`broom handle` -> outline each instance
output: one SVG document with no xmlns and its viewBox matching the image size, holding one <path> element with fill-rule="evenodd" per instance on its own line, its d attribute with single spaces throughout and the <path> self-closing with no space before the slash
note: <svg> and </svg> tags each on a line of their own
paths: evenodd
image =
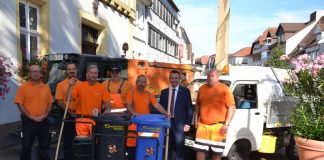
<svg viewBox="0 0 324 160">
<path fill-rule="evenodd" d="M 165 155 L 164 160 L 168 160 L 168 155 L 169 141 L 169 129 L 168 127 L 166 132 L 167 132 L 166 136 L 167 134 L 166 138 L 166 142 Z M 168 102 L 168 106 L 167 110 L 168 114 L 170 114 L 171 102 L 172 95 L 171 86 L 169 86 Z"/>
<path fill-rule="evenodd" d="M 69 86 L 68 91 L 68 95 L 66 104 L 63 118 L 62 123 L 60 130 L 58 141 L 56 149 L 55 158 L 55 160 L 59 159 L 58 158 L 58 155 L 60 147 L 60 145 L 62 134 L 65 122 L 64 121 L 66 117 L 69 106 L 70 99 L 71 95 L 71 92 L 72 86 Z"/>
</svg>

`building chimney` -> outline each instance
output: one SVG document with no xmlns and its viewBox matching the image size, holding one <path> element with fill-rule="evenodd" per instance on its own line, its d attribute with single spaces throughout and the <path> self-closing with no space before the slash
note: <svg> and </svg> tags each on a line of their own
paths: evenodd
<svg viewBox="0 0 324 160">
<path fill-rule="evenodd" d="M 323 16 L 324 16 L 324 10 L 320 10 L 316 11 L 312 13 L 311 12 L 310 18 L 310 22 L 317 21 Z"/>
</svg>

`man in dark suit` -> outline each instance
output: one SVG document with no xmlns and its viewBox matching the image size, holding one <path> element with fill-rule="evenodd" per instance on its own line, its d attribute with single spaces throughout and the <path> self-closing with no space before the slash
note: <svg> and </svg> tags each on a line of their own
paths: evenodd
<svg viewBox="0 0 324 160">
<path fill-rule="evenodd" d="M 169 79 L 170 83 L 170 87 L 165 89 L 161 91 L 160 99 L 160 103 L 166 110 L 170 112 L 172 118 L 170 119 L 171 123 L 169 142 L 169 147 L 168 160 L 171 160 L 172 151 L 176 151 L 176 160 L 184 160 L 184 141 L 185 137 L 184 132 L 190 131 L 190 125 L 192 121 L 193 113 L 193 108 L 191 98 L 190 91 L 186 88 L 179 86 L 180 82 L 180 73 L 173 69 L 170 73 Z"/>
</svg>

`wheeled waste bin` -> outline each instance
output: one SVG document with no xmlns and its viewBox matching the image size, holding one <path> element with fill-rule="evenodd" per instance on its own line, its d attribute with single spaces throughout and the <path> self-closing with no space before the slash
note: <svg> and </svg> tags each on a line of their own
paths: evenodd
<svg viewBox="0 0 324 160">
<path fill-rule="evenodd" d="M 120 160 L 124 159 L 125 155 L 125 144 L 127 131 L 127 127 L 130 123 L 129 118 L 127 114 L 113 114 L 109 115 L 100 115 L 97 117 L 95 117 L 96 125 L 96 131 L 95 135 L 97 138 L 97 148 L 96 146 L 97 154 L 97 159 L 100 160 Z"/>
<path fill-rule="evenodd" d="M 79 138 L 81 137 L 75 137 L 73 140 L 73 141 L 74 159 L 79 160 L 92 160 L 94 158 L 94 154 L 93 137 L 89 136 L 90 137 L 85 137 Z"/>
<path fill-rule="evenodd" d="M 170 127 L 170 123 L 168 119 L 163 115 L 159 114 L 145 114 L 134 117 L 131 119 L 133 123 L 137 124 L 137 139 L 136 156 L 136 160 L 162 160 L 163 156 L 164 141 L 165 133 L 165 128 L 166 128 Z"/>
</svg>

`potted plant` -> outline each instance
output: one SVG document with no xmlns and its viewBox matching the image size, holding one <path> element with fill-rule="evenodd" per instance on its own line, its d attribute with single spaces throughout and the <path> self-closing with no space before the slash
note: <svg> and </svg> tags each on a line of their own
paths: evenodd
<svg viewBox="0 0 324 160">
<path fill-rule="evenodd" d="M 18 74 L 20 78 L 19 82 L 22 83 L 26 82 L 28 79 L 28 70 L 29 66 L 34 65 L 39 65 L 39 68 L 40 66 L 42 73 L 41 71 L 41 75 L 42 79 L 44 77 L 47 65 L 47 61 L 45 59 L 40 53 L 36 53 L 30 61 L 28 59 L 24 58 L 23 59 L 22 65 L 18 65 Z"/>
<path fill-rule="evenodd" d="M 10 68 L 11 68 L 13 64 L 11 60 L 11 58 L 5 57 L 1 55 L 0 56 L 0 98 L 1 96 L 3 100 L 5 98 L 5 94 L 9 93 L 10 87 L 8 85 L 9 80 L 8 80 L 12 75 Z"/>
<path fill-rule="evenodd" d="M 298 102 L 296 107 L 290 118 L 292 125 L 293 125 L 291 130 L 298 147 L 299 157 L 306 160 L 311 159 L 324 159 L 324 53 L 313 60 L 307 55 L 301 55 L 296 58 L 291 60 L 288 56 L 284 55 L 279 59 L 286 61 L 290 61 L 294 69 L 290 73 L 290 77 L 284 84 L 284 88 L 287 93 L 298 98 Z"/>
</svg>

